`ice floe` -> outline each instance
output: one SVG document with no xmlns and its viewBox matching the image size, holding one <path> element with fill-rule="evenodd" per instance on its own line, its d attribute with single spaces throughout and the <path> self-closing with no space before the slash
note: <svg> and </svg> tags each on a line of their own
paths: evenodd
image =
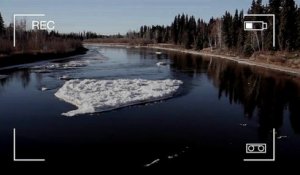
<svg viewBox="0 0 300 175">
<path fill-rule="evenodd" d="M 172 97 L 177 91 L 182 83 L 182 81 L 178 80 L 173 80 L 169 79 L 163 80 L 155 80 L 133 79 L 102 80 L 88 79 L 80 80 L 76 79 L 67 81 L 55 94 L 55 96 L 61 99 L 78 107 L 78 109 L 64 113 L 61 115 L 70 116 L 74 116 L 74 115 L 90 113 L 107 111 L 127 106 L 139 104 L 156 101 Z"/>
<path fill-rule="evenodd" d="M 48 63 L 44 65 L 40 65 L 32 67 L 32 70 L 37 73 L 47 73 L 51 70 L 68 69 L 73 69 L 82 67 L 86 67 L 89 63 L 88 61 L 77 60 L 75 61 L 71 61 L 63 63 Z"/>
<path fill-rule="evenodd" d="M 84 67 L 88 65 L 87 61 L 72 61 L 65 63 L 61 65 L 63 68 L 73 68 Z"/>
</svg>

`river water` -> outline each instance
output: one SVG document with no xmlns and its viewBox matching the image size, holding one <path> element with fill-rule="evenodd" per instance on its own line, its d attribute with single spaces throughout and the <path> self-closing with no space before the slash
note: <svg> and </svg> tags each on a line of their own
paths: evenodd
<svg viewBox="0 0 300 175">
<path fill-rule="evenodd" d="M 57 168 L 68 169 L 107 169 L 116 170 L 120 168 L 145 170 L 152 169 L 191 169 L 196 170 L 209 167 L 264 168 L 283 166 L 292 167 L 295 162 L 300 162 L 300 78 L 264 69 L 240 65 L 223 59 L 197 56 L 162 51 L 162 54 L 156 54 L 156 50 L 137 48 L 108 47 L 93 45 L 86 45 L 89 50 L 86 54 L 57 61 L 35 63 L 12 69 L 1 70 L 0 74 L 9 76 L 0 80 L 0 159 L 5 167 L 22 169 L 29 168 L 53 169 Z M 121 78 L 131 79 L 140 78 L 152 80 L 171 79 L 177 79 L 183 81 L 182 89 L 173 98 L 153 103 L 132 106 L 106 112 L 67 117 L 60 114 L 77 108 L 55 97 L 54 93 L 69 79 L 91 79 L 108 80 Z M 13 128 L 16 128 L 16 158 L 44 158 L 47 162 L 13 162 Z M 246 154 L 246 143 L 265 143 L 267 154 Z M 273 145 L 272 128 L 276 129 L 275 148 L 275 162 L 244 162 L 244 158 L 267 159 L 273 158 Z M 157 62 L 166 62 L 167 66 L 156 66 Z"/>
</svg>

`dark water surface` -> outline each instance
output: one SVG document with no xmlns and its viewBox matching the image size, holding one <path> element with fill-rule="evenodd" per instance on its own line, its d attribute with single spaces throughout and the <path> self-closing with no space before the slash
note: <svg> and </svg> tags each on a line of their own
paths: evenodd
<svg viewBox="0 0 300 175">
<path fill-rule="evenodd" d="M 300 79 L 268 70 L 241 65 L 222 59 L 179 54 L 165 52 L 161 55 L 157 55 L 154 50 L 134 48 L 116 48 L 95 46 L 87 46 L 89 50 L 87 54 L 60 61 L 30 65 L 15 70 L 1 70 L 0 74 L 9 76 L 5 79 L 0 80 L 0 159 L 3 167 L 22 169 L 38 168 L 55 169 L 60 168 L 68 170 L 85 169 L 113 170 L 134 169 L 144 170 L 161 169 L 173 170 L 184 169 L 197 171 L 207 167 L 251 168 L 294 167 L 296 162 L 300 162 Z M 56 98 L 53 94 L 66 82 L 63 78 L 98 79 L 140 78 L 153 80 L 170 78 L 182 80 L 184 84 L 178 95 L 171 99 L 149 104 L 128 107 L 108 112 L 66 117 L 60 114 L 77 108 Z M 245 155 L 245 143 L 267 143 L 267 155 Z M 243 158 L 272 158 L 272 132 L 272 128 L 276 129 L 276 162 L 243 162 Z M 13 128 L 16 128 L 17 149 L 16 158 L 45 158 L 47 162 L 13 162 Z M 156 63 L 162 61 L 166 62 L 170 65 L 158 67 Z M 153 161 L 158 162 L 147 167 Z M 41 88 L 49 88 L 43 92 Z"/>
</svg>

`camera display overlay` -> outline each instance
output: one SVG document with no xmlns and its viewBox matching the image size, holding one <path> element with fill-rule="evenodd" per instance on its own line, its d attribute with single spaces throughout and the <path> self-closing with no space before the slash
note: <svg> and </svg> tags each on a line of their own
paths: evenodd
<svg viewBox="0 0 300 175">
<path fill-rule="evenodd" d="M 254 170 L 266 170 L 271 173 L 279 169 L 297 170 L 296 164 L 300 159 L 300 0 L 162 0 L 87 0 L 83 1 L 75 0 L 2 0 L 0 7 L 0 163 L 5 172 L 31 172 L 37 170 L 44 172 L 72 172 L 84 171 L 88 174 L 95 172 L 124 173 L 137 171 L 139 174 L 182 171 L 186 174 L 206 172 L 212 173 L 216 170 L 246 172 Z"/>
</svg>

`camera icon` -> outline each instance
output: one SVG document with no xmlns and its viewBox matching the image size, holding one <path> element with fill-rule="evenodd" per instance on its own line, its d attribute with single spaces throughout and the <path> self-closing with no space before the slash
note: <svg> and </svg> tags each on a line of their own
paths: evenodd
<svg viewBox="0 0 300 175">
<path fill-rule="evenodd" d="M 246 153 L 249 154 L 266 154 L 267 152 L 267 145 L 262 143 L 248 143 L 250 144 L 246 144 Z"/>
</svg>

